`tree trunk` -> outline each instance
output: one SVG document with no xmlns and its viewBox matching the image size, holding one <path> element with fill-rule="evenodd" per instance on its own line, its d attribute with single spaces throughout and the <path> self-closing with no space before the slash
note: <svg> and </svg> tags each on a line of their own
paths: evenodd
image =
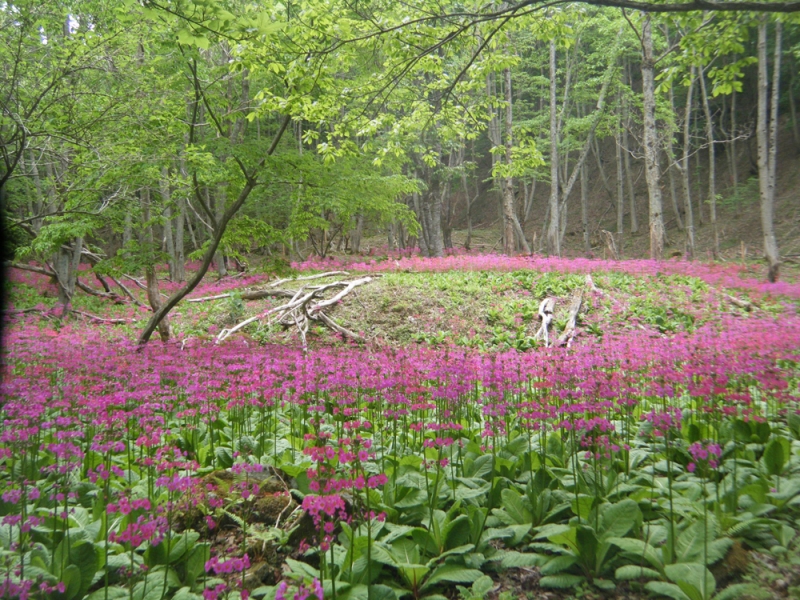
<svg viewBox="0 0 800 600">
<path fill-rule="evenodd" d="M 57 276 L 58 300 L 61 306 L 61 318 L 65 318 L 71 313 L 71 302 L 75 292 L 83 246 L 83 237 L 78 237 L 74 241 L 71 247 L 66 247 L 62 244 L 59 248 L 54 258 L 53 269 Z"/>
<path fill-rule="evenodd" d="M 363 213 L 359 213 L 356 217 L 356 227 L 353 233 L 351 239 L 352 251 L 355 255 L 360 252 L 360 246 L 363 234 L 363 230 L 364 220 Z"/>
<path fill-rule="evenodd" d="M 668 136 L 668 154 L 669 164 L 668 169 L 670 190 L 670 194 L 673 211 L 675 215 L 678 228 L 681 231 L 685 230 L 678 202 L 675 181 L 675 169 L 674 167 L 676 162 L 674 154 L 674 135 Z M 674 98 L 674 89 L 672 84 L 670 84 L 669 93 L 671 111 L 672 115 L 676 114 Z"/>
<path fill-rule="evenodd" d="M 223 189 L 218 189 L 214 199 L 215 213 L 215 218 L 218 224 L 225 211 L 225 193 Z M 219 278 L 225 277 L 228 273 L 223 249 L 218 247 L 214 257 L 215 265 Z M 206 202 L 207 206 L 212 206 L 212 200 L 208 187 L 204 188 Z"/>
<path fill-rule="evenodd" d="M 654 67 L 653 46 L 651 27 L 651 16 L 647 15 L 644 19 L 642 31 L 643 60 L 642 65 L 644 122 L 644 149 L 649 201 L 650 259 L 659 260 L 663 257 L 664 239 L 664 231 L 660 176 L 658 137 L 656 128 L 655 111 Z"/>
<path fill-rule="evenodd" d="M 503 210 L 505 254 L 510 256 L 514 254 L 516 248 L 515 239 L 516 233 L 519 241 L 526 253 L 530 255 L 530 248 L 519 223 L 516 214 L 514 187 L 514 181 L 512 175 L 508 174 L 503 179 Z M 505 97 L 506 108 L 505 113 L 505 158 L 506 166 L 510 169 L 512 165 L 513 129 L 513 101 L 511 83 L 511 68 L 504 69 Z"/>
<path fill-rule="evenodd" d="M 168 170 L 166 167 L 162 167 L 159 186 L 163 209 L 164 223 L 163 228 L 166 251 L 169 257 L 168 264 L 168 268 L 170 281 L 176 281 L 176 261 L 177 263 L 172 227 L 172 220 L 171 201 L 169 185 Z"/>
<path fill-rule="evenodd" d="M 559 201 L 559 175 L 558 152 L 557 110 L 556 87 L 557 83 L 556 78 L 556 50 L 555 41 L 551 39 L 549 48 L 550 56 L 549 60 L 550 72 L 550 164 L 551 183 L 549 203 L 549 210 L 550 216 L 547 234 L 547 254 L 560 256 L 561 252 L 560 244 Z"/>
<path fill-rule="evenodd" d="M 181 283 L 185 282 L 185 253 L 184 230 L 186 218 L 186 205 L 185 198 L 180 194 L 177 201 L 178 213 L 175 222 L 175 281 Z"/>
<path fill-rule="evenodd" d="M 616 204 L 617 211 L 616 220 L 616 242 L 618 250 L 621 253 L 624 234 L 624 217 L 625 205 L 624 182 L 624 164 L 622 156 L 622 136 L 620 131 L 615 137 L 616 182 L 617 201 Z"/>
<path fill-rule="evenodd" d="M 468 251 L 470 249 L 472 238 L 472 219 L 471 210 L 474 201 L 470 195 L 467 178 L 466 170 L 462 167 L 461 175 L 461 179 L 463 191 L 465 198 L 465 215 L 467 223 L 467 234 L 464 246 Z M 477 200 L 477 193 L 475 198 Z"/>
<path fill-rule="evenodd" d="M 732 183 L 734 187 L 738 186 L 738 155 L 736 143 L 737 132 L 736 129 L 736 102 L 737 94 L 735 88 L 731 95 L 731 107 L 730 111 L 731 115 L 731 137 L 732 137 L 730 145 L 732 160 Z"/>
<path fill-rule="evenodd" d="M 583 236 L 584 250 L 588 258 L 591 254 L 590 237 L 588 215 L 588 177 L 585 163 L 580 167 L 581 187 L 581 209 Z"/>
<path fill-rule="evenodd" d="M 703 105 L 703 109 L 706 121 L 706 136 L 708 148 L 708 191 L 709 213 L 712 228 L 713 242 L 712 250 L 715 261 L 719 255 L 719 237 L 718 233 L 716 209 L 715 168 L 715 140 L 713 122 L 712 116 L 710 110 L 704 72 L 701 68 L 699 75 L 701 94 Z"/>
<path fill-rule="evenodd" d="M 630 225 L 632 234 L 638 233 L 638 223 L 636 205 L 636 200 L 634 188 L 632 171 L 630 161 L 631 148 L 629 144 L 628 129 L 630 126 L 631 118 L 627 98 L 623 96 L 623 105 L 624 125 L 622 132 L 623 154 L 627 188 L 630 204 Z M 627 73 L 627 81 L 629 85 L 631 80 L 629 73 Z M 626 69 L 630 68 L 626 60 Z"/>
<path fill-rule="evenodd" d="M 443 238 L 441 224 L 441 214 L 442 204 L 441 197 L 435 190 L 423 196 L 425 199 L 423 208 L 426 212 L 429 231 L 428 232 L 428 252 L 430 257 L 442 257 L 444 254 Z"/>
<path fill-rule="evenodd" d="M 691 199 L 690 172 L 691 126 L 692 101 L 695 76 L 695 67 L 690 67 L 690 79 L 687 94 L 684 114 L 683 129 L 683 148 L 682 157 L 679 163 L 679 167 L 681 174 L 685 213 L 686 235 L 687 244 L 686 253 L 689 260 L 693 259 L 695 251 L 695 236 L 693 210 Z"/>
<path fill-rule="evenodd" d="M 154 313 L 158 311 L 162 306 L 155 264 L 156 245 L 152 220 L 152 208 L 150 194 L 150 190 L 146 188 L 141 192 L 142 210 L 145 226 L 145 241 L 147 245 L 147 260 L 145 268 L 146 285 L 148 301 Z M 169 341 L 171 333 L 168 317 L 165 316 L 158 324 L 158 328 L 160 336 L 163 342 Z"/>
<path fill-rule="evenodd" d="M 796 153 L 800 154 L 800 129 L 798 125 L 796 102 L 794 90 L 797 72 L 797 66 L 792 54 L 789 54 L 791 61 L 791 67 L 790 71 L 791 75 L 789 85 L 789 102 L 791 118 L 793 139 L 795 144 L 795 149 Z"/>
<path fill-rule="evenodd" d="M 761 217 L 764 242 L 764 249 L 768 264 L 768 281 L 773 282 L 777 281 L 779 275 L 780 259 L 774 228 L 775 168 L 777 145 L 777 123 L 781 35 L 781 22 L 776 23 L 775 59 L 773 64 L 772 107 L 768 106 L 769 68 L 767 60 L 767 30 L 768 24 L 766 16 L 762 16 L 758 26 L 758 103 L 757 126 L 758 162 Z"/>
</svg>

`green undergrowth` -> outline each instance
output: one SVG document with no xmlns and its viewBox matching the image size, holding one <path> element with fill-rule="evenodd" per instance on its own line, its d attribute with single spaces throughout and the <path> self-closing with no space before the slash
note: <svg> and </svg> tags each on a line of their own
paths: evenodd
<svg viewBox="0 0 800 600">
<path fill-rule="evenodd" d="M 372 342 L 395 344 L 419 343 L 433 345 L 449 344 L 486 350 L 529 350 L 541 344 L 535 337 L 540 325 L 538 311 L 540 302 L 549 296 L 556 299 L 554 319 L 556 336 L 565 329 L 572 300 L 582 293 L 582 307 L 577 321 L 580 334 L 599 336 L 634 329 L 651 330 L 654 335 L 690 333 L 723 309 L 743 313 L 740 309 L 728 304 L 720 294 L 699 279 L 683 276 L 638 277 L 622 273 L 601 273 L 593 275 L 593 282 L 600 292 L 591 292 L 584 275 L 522 271 L 503 273 L 483 271 L 455 272 L 439 273 L 400 272 L 384 274 L 346 298 L 330 314 L 339 322 Z M 270 304 L 263 301 L 244 303 L 234 297 L 223 300 L 203 309 L 204 317 L 224 327 L 264 309 Z M 262 342 L 295 339 L 295 332 L 262 324 L 247 329 L 248 334 Z M 311 328 L 309 343 L 332 343 L 337 337 L 322 327 Z"/>
</svg>

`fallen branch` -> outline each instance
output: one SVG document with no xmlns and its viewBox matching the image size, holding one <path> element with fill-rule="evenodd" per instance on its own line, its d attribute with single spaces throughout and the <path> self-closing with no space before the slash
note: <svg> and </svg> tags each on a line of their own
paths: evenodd
<svg viewBox="0 0 800 600">
<path fill-rule="evenodd" d="M 320 312 L 312 318 L 319 318 L 330 328 L 346 337 L 350 338 L 354 340 L 362 342 L 366 340 L 358 334 L 340 325 L 335 321 L 324 313 Z"/>
<path fill-rule="evenodd" d="M 73 309 L 71 312 L 85 317 L 95 321 L 100 322 L 114 324 L 125 324 L 131 321 L 127 319 L 111 319 L 103 318 L 93 314 Z"/>
<path fill-rule="evenodd" d="M 583 291 L 580 291 L 578 295 L 574 297 L 569 312 L 567 323 L 562 334 L 558 339 L 556 343 L 557 346 L 563 346 L 566 342 L 567 348 L 571 346 L 572 341 L 576 335 L 577 319 L 582 306 L 583 295 Z"/>
<path fill-rule="evenodd" d="M 543 339 L 545 343 L 545 347 L 549 347 L 549 332 L 548 330 L 553 320 L 555 304 L 555 298 L 549 297 L 543 300 L 540 304 L 538 311 L 539 318 L 542 322 L 541 326 L 534 336 L 534 339 Z"/>
<path fill-rule="evenodd" d="M 276 287 L 285 283 L 297 281 L 303 281 L 314 280 L 334 276 L 346 276 L 350 273 L 343 271 L 332 271 L 313 275 L 294 278 L 286 278 L 277 280 L 269 285 L 269 287 Z"/>
<path fill-rule="evenodd" d="M 296 326 L 300 334 L 304 349 L 308 348 L 306 336 L 310 320 L 320 321 L 333 330 L 345 336 L 355 340 L 363 341 L 362 337 L 337 323 L 322 311 L 335 305 L 356 288 L 372 281 L 372 277 L 365 277 L 351 281 L 338 281 L 322 285 L 301 287 L 293 293 L 287 290 L 258 290 L 252 293 L 287 296 L 291 295 L 290 300 L 282 305 L 268 309 L 259 315 L 246 319 L 229 329 L 224 329 L 217 335 L 217 344 L 253 322 L 268 318 L 267 324 L 278 323 L 285 326 Z M 335 295 L 328 299 L 322 297 L 326 291 L 341 288 Z M 311 276 L 307 279 L 318 279 L 322 276 Z M 330 273 L 322 275 L 330 276 Z"/>
<path fill-rule="evenodd" d="M 109 276 L 114 283 L 131 299 L 133 303 L 140 307 L 144 307 L 150 309 L 147 307 L 133 295 L 131 291 L 123 284 L 116 278 L 112 276 Z"/>
<path fill-rule="evenodd" d="M 732 304 L 748 312 L 752 311 L 758 307 L 755 303 L 732 296 L 733 295 L 724 294 L 724 297 Z"/>
<path fill-rule="evenodd" d="M 269 297 L 293 297 L 293 292 L 286 290 L 268 290 L 260 289 L 241 293 L 240 295 L 241 299 L 246 301 L 262 299 Z M 188 299 L 187 302 L 192 303 L 196 303 L 222 299 L 231 297 L 234 293 L 226 293 L 224 294 Z"/>
</svg>

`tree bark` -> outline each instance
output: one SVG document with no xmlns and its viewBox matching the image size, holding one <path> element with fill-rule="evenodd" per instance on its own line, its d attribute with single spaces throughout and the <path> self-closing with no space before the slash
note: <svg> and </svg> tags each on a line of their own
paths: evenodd
<svg viewBox="0 0 800 600">
<path fill-rule="evenodd" d="M 624 126 L 622 132 L 623 154 L 626 177 L 626 183 L 630 204 L 630 225 L 632 234 L 638 233 L 638 223 L 636 205 L 636 198 L 634 188 L 632 170 L 630 161 L 631 149 L 629 142 L 628 131 L 631 121 L 630 110 L 627 99 L 624 95 L 623 97 L 623 104 Z M 626 71 L 626 78 L 629 85 L 631 80 L 630 73 Z M 626 60 L 626 69 L 629 69 L 629 65 Z"/>
<path fill-rule="evenodd" d="M 762 16 L 758 26 L 758 42 L 757 46 L 758 62 L 758 96 L 757 129 L 758 161 L 761 218 L 764 243 L 764 250 L 768 264 L 768 281 L 776 282 L 779 276 L 780 256 L 774 229 L 775 165 L 777 154 L 777 123 L 781 35 L 781 24 L 777 21 L 775 36 L 775 57 L 773 65 L 772 106 L 768 106 L 769 69 L 767 58 L 767 46 L 768 24 L 766 16 Z"/>
<path fill-rule="evenodd" d="M 214 200 L 216 222 L 219 223 L 225 212 L 225 203 L 226 195 L 224 191 L 221 187 L 217 189 Z M 217 251 L 214 257 L 215 265 L 219 278 L 225 277 L 228 273 L 224 254 L 222 249 L 218 247 Z M 210 190 L 206 186 L 204 189 L 207 205 L 211 206 Z"/>
<path fill-rule="evenodd" d="M 169 175 L 167 167 L 162 167 L 159 183 L 159 188 L 162 202 L 164 221 L 163 228 L 166 251 L 169 257 L 168 268 L 170 281 L 176 281 L 176 261 L 175 245 L 173 237 L 171 201 L 169 185 Z"/>
<path fill-rule="evenodd" d="M 581 188 L 581 209 L 584 251 L 588 258 L 591 254 L 590 237 L 588 215 L 588 177 L 585 163 L 580 166 Z"/>
<path fill-rule="evenodd" d="M 682 157 L 678 164 L 681 175 L 685 214 L 686 236 L 687 247 L 686 252 L 688 259 L 693 259 L 695 251 L 695 237 L 693 208 L 691 200 L 690 171 L 691 127 L 692 100 L 695 77 L 695 67 L 690 67 L 690 78 L 685 105 L 683 125 L 683 146 Z"/>
<path fill-rule="evenodd" d="M 71 302 L 75 292 L 81 259 L 81 255 L 83 247 L 83 237 L 78 237 L 74 241 L 71 247 L 62 244 L 59 248 L 54 258 L 53 270 L 56 274 L 58 291 L 58 300 L 61 306 L 61 318 L 66 318 L 71 311 Z"/>
<path fill-rule="evenodd" d="M 617 198 L 616 207 L 617 211 L 616 218 L 617 223 L 616 228 L 616 244 L 619 252 L 621 252 L 624 233 L 624 217 L 625 205 L 624 182 L 624 164 L 622 156 L 622 136 L 620 131 L 615 136 L 616 185 Z M 625 128 L 623 123 L 622 128 Z"/>
<path fill-rule="evenodd" d="M 680 231 L 684 231 L 684 226 L 683 221 L 679 207 L 677 196 L 675 180 L 675 166 L 676 162 L 674 154 L 674 135 L 670 135 L 668 139 L 668 155 L 669 163 L 668 170 L 670 190 L 670 194 L 673 211 L 675 215 L 678 228 Z M 670 83 L 669 94 L 671 111 L 672 115 L 676 114 L 674 95 L 674 87 Z"/>
<path fill-rule="evenodd" d="M 561 252 L 560 244 L 559 201 L 559 172 L 558 149 L 557 109 L 556 50 L 555 41 L 551 40 L 549 46 L 550 90 L 550 167 L 551 182 L 549 202 L 549 224 L 547 232 L 547 254 L 560 256 Z"/>
<path fill-rule="evenodd" d="M 664 238 L 664 231 L 662 201 L 660 182 L 659 151 L 655 112 L 654 63 L 651 18 L 649 14 L 644 18 L 642 29 L 642 39 L 643 57 L 642 64 L 644 123 L 644 146 L 649 202 L 650 258 L 654 260 L 659 260 L 663 258 Z"/>
<path fill-rule="evenodd" d="M 175 267 L 174 280 L 182 284 L 185 280 L 185 249 L 184 232 L 186 217 L 186 205 L 185 198 L 180 194 L 177 201 L 178 213 L 175 220 Z"/>
<path fill-rule="evenodd" d="M 715 163 L 716 159 L 715 152 L 715 139 L 713 121 L 709 104 L 704 72 L 701 68 L 699 75 L 702 103 L 706 122 L 706 136 L 708 148 L 708 193 L 709 215 L 712 228 L 713 242 L 712 250 L 714 259 L 717 259 L 719 255 L 719 240 L 716 209 Z"/>
</svg>

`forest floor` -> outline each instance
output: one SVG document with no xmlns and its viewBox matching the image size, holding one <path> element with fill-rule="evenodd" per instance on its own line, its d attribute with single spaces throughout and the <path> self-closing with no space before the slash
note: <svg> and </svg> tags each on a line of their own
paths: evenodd
<svg viewBox="0 0 800 600">
<path fill-rule="evenodd" d="M 800 309 L 800 293 L 789 283 L 790 296 L 766 292 L 750 279 L 738 279 L 743 275 L 754 276 L 759 264 L 749 264 L 749 273 L 737 272 L 734 265 L 693 264 L 690 274 L 680 272 L 689 268 L 683 262 L 665 262 L 661 270 L 650 263 L 617 263 L 586 263 L 594 266 L 565 273 L 554 262 L 552 270 L 522 267 L 524 259 L 453 257 L 461 265 L 474 261 L 475 269 L 440 267 L 438 262 L 373 255 L 359 264 L 359 257 L 335 257 L 309 267 L 352 268 L 350 276 L 331 277 L 345 279 L 365 274 L 374 278 L 338 304 L 330 314 L 341 324 L 360 333 L 373 347 L 400 347 L 418 345 L 452 349 L 453 353 L 475 349 L 494 353 L 515 350 L 526 351 L 543 345 L 534 337 L 540 323 L 536 312 L 543 297 L 555 298 L 554 337 L 565 329 L 568 311 L 577 297 L 582 299 L 575 346 L 606 336 L 623 338 L 641 331 L 655 341 L 679 340 L 724 318 L 749 320 L 752 315 L 777 320 Z M 172 327 L 182 347 L 209 343 L 220 330 L 277 305 L 284 300 L 242 301 L 243 290 L 263 288 L 275 275 L 251 273 L 217 280 L 209 278 L 191 297 L 231 293 L 230 297 L 198 303 L 183 303 L 172 316 Z M 743 597 L 752 600 L 793 597 L 800 589 L 800 548 L 796 542 L 780 555 L 751 551 L 728 556 L 715 570 L 719 582 L 751 582 L 750 592 Z M 540 588 L 541 573 L 537 567 L 504 570 L 493 575 L 494 586 L 487 598 L 522 598 L 547 600 L 586 599 L 636 600 L 653 597 L 637 582 L 621 583 L 613 593 L 602 592 L 587 584 L 573 591 Z M 107 326 L 77 314 L 72 328 L 105 328 L 110 339 L 132 339 L 148 317 L 148 312 L 129 305 L 116 305 L 83 295 L 76 297 L 75 309 L 104 318 L 126 320 L 126 324 Z M 15 310 L 41 309 L 41 327 L 62 327 L 46 313 L 55 304 L 55 291 L 46 278 L 30 273 L 16 273 L 10 299 Z M 298 345 L 296 328 L 261 324 L 251 326 L 240 335 L 250 343 Z M 351 344 L 320 325 L 309 332 L 309 344 L 313 349 Z M 242 546 L 242 539 L 230 522 L 208 538 L 218 550 Z M 279 573 L 284 554 L 273 554 L 268 568 Z M 496 269 L 483 269 L 481 260 L 492 260 Z M 460 596 L 454 587 L 446 596 L 456 600 Z M 286 289 L 296 289 L 301 283 L 287 282 Z M 25 319 L 36 319 L 36 312 L 25 314 Z M 586 269 L 592 270 L 592 280 L 586 279 Z M 726 286 L 715 283 L 726 277 Z M 165 292 L 173 285 L 165 282 Z"/>
</svg>

